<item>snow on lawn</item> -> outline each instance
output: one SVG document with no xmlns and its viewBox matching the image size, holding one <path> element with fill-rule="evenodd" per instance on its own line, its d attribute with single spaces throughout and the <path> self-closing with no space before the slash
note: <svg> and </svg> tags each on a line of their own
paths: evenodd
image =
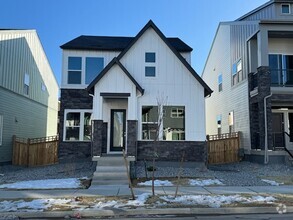
<svg viewBox="0 0 293 220">
<path fill-rule="evenodd" d="M 279 183 L 275 181 L 271 180 L 263 179 L 261 179 L 262 181 L 267 183 L 273 186 L 278 186 L 282 184 L 285 184 L 283 183 Z"/>
<path fill-rule="evenodd" d="M 42 211 L 49 208 L 54 205 L 58 205 L 65 204 L 71 202 L 71 200 L 69 199 L 34 199 L 36 200 L 28 201 L 21 200 L 15 201 L 1 201 L 0 204 L 0 213 L 3 212 L 7 212 L 24 211 L 28 211 L 33 212 Z"/>
<path fill-rule="evenodd" d="M 166 180 L 162 181 L 164 180 L 154 180 L 154 185 L 157 186 L 173 186 L 173 185 L 170 181 Z M 148 181 L 146 181 L 144 182 L 138 183 L 139 186 L 152 186 L 152 180 Z"/>
<path fill-rule="evenodd" d="M 6 184 L 0 185 L 0 189 L 6 188 L 7 189 L 56 189 L 75 188 L 81 188 L 80 179 L 76 178 L 68 178 L 66 179 L 52 179 L 40 180 L 24 181 Z"/>
<path fill-rule="evenodd" d="M 202 186 L 217 185 L 225 185 L 222 182 L 217 179 L 206 179 L 200 180 L 190 179 L 189 181 L 189 185 L 196 186 Z"/>
<path fill-rule="evenodd" d="M 175 203 L 185 205 L 199 205 L 208 206 L 212 208 L 218 208 L 222 206 L 222 205 L 236 203 L 234 202 L 241 203 L 249 203 L 260 202 L 271 203 L 276 200 L 274 197 L 253 196 L 250 198 L 248 198 L 237 195 L 226 196 L 222 195 L 215 196 L 199 195 L 183 195 L 175 198 L 173 197 L 175 196 L 165 196 L 159 197 L 163 200 L 170 203 Z"/>
</svg>

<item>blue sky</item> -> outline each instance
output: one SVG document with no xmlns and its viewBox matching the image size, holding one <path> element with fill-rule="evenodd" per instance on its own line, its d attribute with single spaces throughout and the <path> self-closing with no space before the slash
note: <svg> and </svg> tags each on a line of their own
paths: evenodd
<svg viewBox="0 0 293 220">
<path fill-rule="evenodd" d="M 62 52 L 59 46 L 69 41 L 78 36 L 83 35 L 120 36 L 135 36 L 146 23 L 151 19 L 167 37 L 179 37 L 190 46 L 193 48 L 192 57 L 192 67 L 201 75 L 208 54 L 219 22 L 234 20 L 266 2 L 268 0 L 160 0 L 1 0 L 0 28 L 36 29 L 57 80 L 60 85 L 61 73 L 61 66 Z"/>
</svg>

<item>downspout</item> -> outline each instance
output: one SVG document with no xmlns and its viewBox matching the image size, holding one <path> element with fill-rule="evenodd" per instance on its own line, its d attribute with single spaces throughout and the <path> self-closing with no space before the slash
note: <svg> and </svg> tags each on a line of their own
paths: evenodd
<svg viewBox="0 0 293 220">
<path fill-rule="evenodd" d="M 267 124 L 267 99 L 272 96 L 272 94 L 271 92 L 268 96 L 264 97 L 264 112 L 265 128 L 265 145 L 264 160 L 264 164 L 268 164 L 269 160 L 268 151 L 268 139 L 267 141 L 268 137 Z"/>
</svg>

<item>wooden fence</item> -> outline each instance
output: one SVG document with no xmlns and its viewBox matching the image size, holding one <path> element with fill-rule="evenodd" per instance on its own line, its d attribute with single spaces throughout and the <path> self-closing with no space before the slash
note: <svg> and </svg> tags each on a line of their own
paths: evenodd
<svg viewBox="0 0 293 220">
<path fill-rule="evenodd" d="M 12 163 L 13 165 L 32 166 L 36 166 L 54 164 L 58 162 L 58 136 L 54 136 L 39 138 L 30 139 L 20 138 L 13 135 L 13 152 Z"/>
<path fill-rule="evenodd" d="M 209 135 L 207 136 L 208 144 L 208 164 L 220 164 L 238 162 L 240 161 L 239 153 L 240 145 L 240 132 L 236 132 L 234 133 L 229 133 L 217 135 Z"/>
</svg>

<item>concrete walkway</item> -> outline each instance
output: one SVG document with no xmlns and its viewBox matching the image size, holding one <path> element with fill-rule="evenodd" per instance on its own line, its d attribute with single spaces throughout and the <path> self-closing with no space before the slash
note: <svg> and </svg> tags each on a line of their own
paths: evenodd
<svg viewBox="0 0 293 220">
<path fill-rule="evenodd" d="M 7 199 L 15 199 L 38 198 L 67 198 L 81 196 L 95 197 L 102 196 L 127 196 L 131 195 L 128 186 L 122 185 L 102 185 L 100 186 L 93 186 L 88 189 L 50 190 L 0 190 L 0 200 Z M 201 187 L 193 186 L 187 186 L 179 187 L 178 194 L 195 195 L 224 194 L 261 194 L 265 193 L 270 194 L 293 194 L 293 185 L 285 185 L 281 186 L 252 186 L 248 187 L 226 186 Z M 172 195 L 175 193 L 176 187 L 160 187 L 156 186 L 155 189 L 155 194 L 163 194 Z M 140 187 L 138 188 L 134 188 L 134 193 L 137 195 L 144 193 L 151 193 L 151 187 Z"/>
</svg>

